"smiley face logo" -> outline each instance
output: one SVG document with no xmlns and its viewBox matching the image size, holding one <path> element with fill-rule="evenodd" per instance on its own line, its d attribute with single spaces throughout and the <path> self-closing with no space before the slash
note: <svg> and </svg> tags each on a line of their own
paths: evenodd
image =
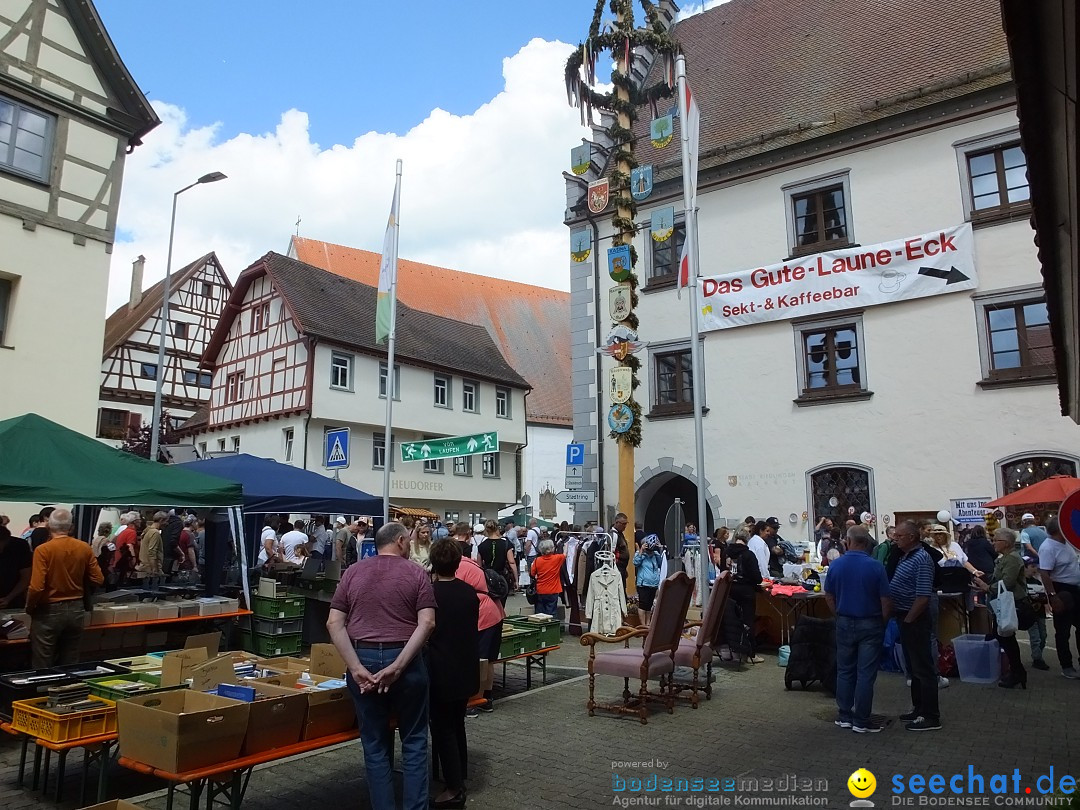
<svg viewBox="0 0 1080 810">
<path fill-rule="evenodd" d="M 864 799 L 872 795 L 876 789 L 876 778 L 871 772 L 864 768 L 860 768 L 849 776 L 847 783 L 848 789 L 853 796 L 859 799 Z"/>
</svg>

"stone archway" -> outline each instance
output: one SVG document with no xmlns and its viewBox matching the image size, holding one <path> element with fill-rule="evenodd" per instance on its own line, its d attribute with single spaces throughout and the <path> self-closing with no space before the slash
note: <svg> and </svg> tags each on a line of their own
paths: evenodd
<svg viewBox="0 0 1080 810">
<path fill-rule="evenodd" d="M 662 533 L 664 517 L 677 496 L 683 500 L 688 519 L 696 523 L 697 501 L 697 488 L 701 482 L 690 465 L 675 465 L 673 457 L 665 457 L 658 460 L 657 464 L 641 470 L 635 484 L 635 514 L 644 526 L 646 533 Z M 717 524 L 721 500 L 711 492 L 708 480 L 704 481 L 707 509 L 707 526 L 698 529 L 709 536 Z"/>
</svg>

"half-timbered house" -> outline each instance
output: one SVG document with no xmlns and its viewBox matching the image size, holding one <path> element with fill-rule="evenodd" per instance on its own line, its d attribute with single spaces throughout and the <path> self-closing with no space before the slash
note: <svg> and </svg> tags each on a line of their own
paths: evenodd
<svg viewBox="0 0 1080 810">
<path fill-rule="evenodd" d="M 420 508 L 470 521 L 490 516 L 517 499 L 522 447 L 526 444 L 525 402 L 530 386 L 508 363 L 483 326 L 421 312 L 399 303 L 394 374 L 395 404 L 389 454 L 385 436 L 386 348 L 373 340 L 377 289 L 276 253 L 268 253 L 241 273 L 204 356 L 204 367 L 213 373 L 210 400 L 185 426 L 200 454 L 237 450 L 326 473 L 325 435 L 329 430 L 350 427 L 349 466 L 337 472 L 343 482 L 380 495 L 385 464 L 392 465 L 391 500 L 396 507 Z M 498 452 L 452 459 L 403 462 L 398 449 L 402 441 L 498 431 Z"/>
<path fill-rule="evenodd" d="M 529 382 L 533 389 L 526 401 L 525 415 L 528 437 L 517 495 L 528 495 L 535 506 L 541 503 L 542 492 L 564 489 L 566 444 L 571 441 L 574 412 L 571 394 L 570 300 L 568 292 L 400 259 L 397 290 L 398 300 L 414 309 L 484 326 L 511 366 Z M 377 285 L 381 254 L 300 236 L 291 239 L 289 255 L 333 273 L 371 285 Z M 553 509 L 536 509 L 543 518 L 572 519 L 570 505 L 549 501 Z M 457 383 L 463 389 L 453 395 L 465 397 L 465 381 Z"/>
<path fill-rule="evenodd" d="M 106 324 L 101 370 L 101 385 L 97 427 L 97 437 L 116 442 L 126 437 L 129 430 L 151 421 L 158 368 L 158 348 L 161 332 L 161 311 L 165 288 L 164 278 L 143 292 L 142 285 L 144 259 L 141 255 L 133 265 L 130 299 L 109 317 Z M 214 252 L 210 252 L 171 276 L 162 386 L 162 409 L 177 426 L 182 423 L 209 399 L 212 374 L 199 365 L 233 287 Z"/>
<path fill-rule="evenodd" d="M 92 436 L 94 430 L 109 270 L 125 156 L 159 120 L 118 55 L 90 0 L 6 0 L 0 4 L 0 320 L 0 375 L 5 389 L 0 401 L 0 418 L 32 411 Z M 47 379 L 51 392 L 42 390 Z"/>
</svg>

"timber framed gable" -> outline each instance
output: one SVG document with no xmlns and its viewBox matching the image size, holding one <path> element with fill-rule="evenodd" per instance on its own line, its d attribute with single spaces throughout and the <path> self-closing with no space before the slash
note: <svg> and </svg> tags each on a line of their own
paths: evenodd
<svg viewBox="0 0 1080 810">
<path fill-rule="evenodd" d="M 6 0 L 0 6 L 0 107 L 11 116 L 24 118 L 28 126 L 22 133 L 26 148 L 0 148 L 0 212 L 22 219 L 26 230 L 45 225 L 69 232 L 77 245 L 90 238 L 111 247 L 114 237 L 125 153 L 139 143 L 142 136 L 161 122 L 121 61 L 90 0 Z"/>
</svg>

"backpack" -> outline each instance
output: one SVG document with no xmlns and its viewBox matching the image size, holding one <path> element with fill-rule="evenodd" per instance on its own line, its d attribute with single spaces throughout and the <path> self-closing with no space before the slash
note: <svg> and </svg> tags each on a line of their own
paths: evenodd
<svg viewBox="0 0 1080 810">
<path fill-rule="evenodd" d="M 500 545 L 497 539 L 490 539 L 491 545 L 491 561 L 486 561 L 481 557 L 481 562 L 485 577 L 489 596 L 500 601 L 506 599 L 509 594 L 509 587 L 506 576 L 495 567 L 500 549 Z M 502 567 L 506 567 L 504 552 L 504 563 Z"/>
</svg>

